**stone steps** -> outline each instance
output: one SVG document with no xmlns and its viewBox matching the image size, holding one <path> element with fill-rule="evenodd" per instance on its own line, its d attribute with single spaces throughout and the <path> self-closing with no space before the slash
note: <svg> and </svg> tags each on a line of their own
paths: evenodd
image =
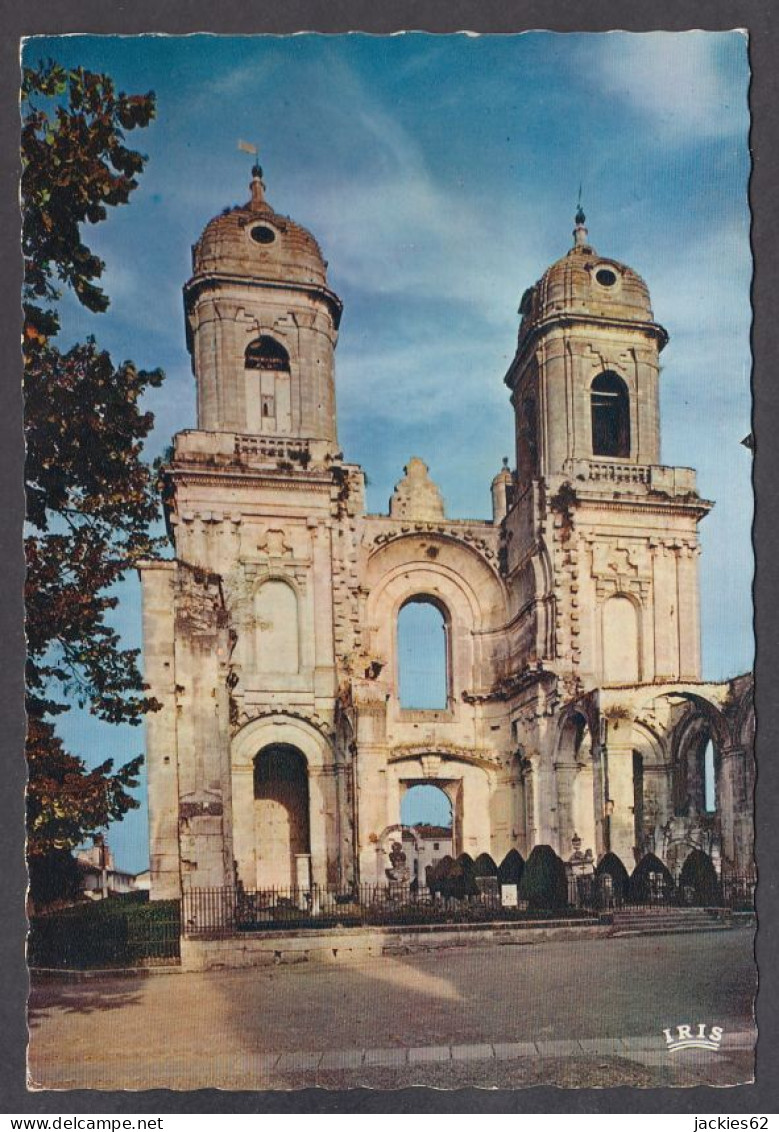
<svg viewBox="0 0 779 1132">
<path fill-rule="evenodd" d="M 618 911 L 614 913 L 611 935 L 662 934 L 670 934 L 694 931 L 716 931 L 729 930 L 732 926 L 731 918 L 713 910 L 701 909 L 662 908 L 634 908 Z"/>
</svg>

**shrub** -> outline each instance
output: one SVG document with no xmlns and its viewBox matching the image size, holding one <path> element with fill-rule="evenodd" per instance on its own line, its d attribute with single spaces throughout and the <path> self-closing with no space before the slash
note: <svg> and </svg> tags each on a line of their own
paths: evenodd
<svg viewBox="0 0 779 1132">
<path fill-rule="evenodd" d="M 692 850 L 685 860 L 680 874 L 679 885 L 680 895 L 685 898 L 685 888 L 693 888 L 693 904 L 700 906 L 719 906 L 722 902 L 722 895 L 721 886 L 711 859 L 706 853 L 700 850 Z"/>
<path fill-rule="evenodd" d="M 474 869 L 474 862 L 468 853 L 462 853 L 452 865 L 447 876 L 442 885 L 442 894 L 446 897 L 461 899 L 478 894 L 478 889 Z"/>
<path fill-rule="evenodd" d="M 633 903 L 648 903 L 655 897 L 665 900 L 671 899 L 675 887 L 672 875 L 667 868 L 654 853 L 648 853 L 640 861 L 631 875 L 628 884 L 628 900 Z M 660 874 L 662 878 L 659 892 L 653 889 L 651 878 L 652 874 Z"/>
<path fill-rule="evenodd" d="M 100 901 L 84 903 L 56 913 L 31 918 L 28 939 L 28 961 L 31 966 L 70 968 L 77 969 L 108 966 L 129 966 L 149 960 L 175 960 L 178 956 L 178 940 L 180 933 L 180 904 L 177 900 L 149 901 L 146 893 L 132 893 Z"/>
<path fill-rule="evenodd" d="M 498 881 L 500 885 L 508 885 L 519 884 L 525 867 L 525 861 L 519 852 L 515 849 L 511 849 L 505 856 L 498 869 Z"/>
<path fill-rule="evenodd" d="M 446 855 L 434 865 L 426 867 L 426 882 L 428 887 L 433 894 L 439 893 L 444 895 L 443 886 L 455 862 L 450 855 Z"/>
<path fill-rule="evenodd" d="M 529 909 L 558 909 L 567 906 L 568 900 L 566 871 L 562 861 L 549 845 L 539 845 L 533 849 L 525 865 L 519 885 L 519 899 L 527 901 Z"/>
<path fill-rule="evenodd" d="M 473 864 L 474 873 L 475 877 L 493 877 L 497 876 L 498 870 L 496 863 L 490 855 L 486 852 L 478 855 Z"/>
<path fill-rule="evenodd" d="M 622 860 L 612 852 L 607 852 L 598 864 L 595 870 L 596 879 L 606 875 L 610 876 L 612 881 L 612 889 L 614 900 L 618 903 L 622 903 L 626 899 L 629 882 L 629 875 Z"/>
</svg>

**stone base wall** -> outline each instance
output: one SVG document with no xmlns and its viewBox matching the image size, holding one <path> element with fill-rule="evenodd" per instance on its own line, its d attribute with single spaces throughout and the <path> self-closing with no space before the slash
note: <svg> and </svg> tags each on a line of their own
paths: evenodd
<svg viewBox="0 0 779 1132">
<path fill-rule="evenodd" d="M 586 939 L 607 936 L 610 925 L 562 920 L 532 924 L 502 924 L 452 927 L 428 926 L 414 929 L 396 928 L 304 931 L 297 933 L 261 933 L 209 940 L 181 938 L 181 965 L 183 970 L 199 971 L 309 962 L 340 962 L 455 947 L 491 944 L 526 944 L 566 938 Z"/>
</svg>

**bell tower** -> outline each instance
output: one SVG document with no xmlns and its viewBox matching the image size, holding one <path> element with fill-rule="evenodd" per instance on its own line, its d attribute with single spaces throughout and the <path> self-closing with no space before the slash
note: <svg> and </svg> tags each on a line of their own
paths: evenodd
<svg viewBox="0 0 779 1132">
<path fill-rule="evenodd" d="M 669 336 L 655 320 L 646 284 L 632 268 L 597 253 L 591 245 L 583 211 L 578 207 L 571 249 L 522 295 L 517 352 L 506 376 L 515 415 L 517 464 L 514 503 L 505 520 L 507 565 L 515 584 L 524 648 L 516 663 L 538 660 L 553 666 L 574 685 L 583 687 L 700 678 L 697 557 L 699 553 L 697 524 L 712 505 L 698 497 L 694 470 L 660 465 L 659 355 Z"/>
<path fill-rule="evenodd" d="M 333 449 L 337 448 L 334 379 L 334 352 L 343 304 L 327 286 L 326 265 L 316 240 L 306 229 L 274 211 L 266 199 L 261 167 L 253 166 L 250 199 L 244 206 L 226 210 L 212 220 L 192 250 L 192 275 L 184 290 L 188 348 L 197 385 L 198 430 L 325 442 Z"/>
<path fill-rule="evenodd" d="M 197 389 L 197 428 L 176 433 L 172 454 L 163 471 L 165 513 L 175 557 L 143 569 L 146 676 L 164 706 L 149 727 L 148 758 L 153 887 L 155 896 L 173 895 L 190 887 L 247 886 L 324 884 L 335 875 L 348 850 L 327 829 L 339 807 L 331 742 L 337 688 L 336 645 L 354 625 L 346 556 L 353 553 L 353 517 L 363 510 L 363 476 L 337 449 L 333 363 L 342 303 L 328 287 L 325 262 L 314 236 L 267 204 L 260 166 L 253 167 L 249 202 L 214 216 L 193 248 L 192 275 L 184 289 L 187 342 Z"/>
<path fill-rule="evenodd" d="M 546 271 L 541 280 L 524 294 L 520 306 L 521 321 L 517 352 L 506 378 L 514 409 L 519 486 L 535 478 L 575 477 L 583 465 L 596 461 L 635 466 L 660 464 L 660 447 L 658 391 L 659 354 L 667 341 L 667 333 L 654 319 L 646 284 L 633 270 L 614 260 L 600 256 L 591 245 L 581 206 L 576 213 L 573 248 Z"/>
</svg>

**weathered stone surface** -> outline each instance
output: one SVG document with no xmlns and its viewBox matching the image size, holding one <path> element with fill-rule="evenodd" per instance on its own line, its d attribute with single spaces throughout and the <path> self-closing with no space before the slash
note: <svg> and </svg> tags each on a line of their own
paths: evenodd
<svg viewBox="0 0 779 1132">
<path fill-rule="evenodd" d="M 700 682 L 697 525 L 712 505 L 698 496 L 692 469 L 660 467 L 659 354 L 668 336 L 653 320 L 647 286 L 630 268 L 596 254 L 581 223 L 573 247 L 524 297 L 517 351 L 506 377 L 516 418 L 516 472 L 505 466 L 492 482 L 492 520 L 446 519 L 443 498 L 421 458 L 412 457 L 384 516 L 365 513 L 362 469 L 344 462 L 336 441 L 334 356 L 341 305 L 328 286 L 324 260 L 313 236 L 269 207 L 256 177 L 250 203 L 212 220 L 194 250 L 193 275 L 185 290 L 189 346 L 198 392 L 198 428 L 177 436 L 165 495 L 176 560 L 143 565 L 145 672 L 161 708 L 147 723 L 152 897 L 175 896 L 184 888 L 298 889 L 284 897 L 296 915 L 315 907 L 311 887 L 386 883 L 394 842 L 401 838 L 406 870 L 424 885 L 424 866 L 444 854 L 502 857 L 547 843 L 562 856 L 615 853 L 629 870 L 650 850 L 675 871 L 692 847 L 703 849 L 724 869 L 743 871 L 752 866 L 753 714 L 750 676 L 717 685 Z M 400 698 L 397 618 L 406 603 L 433 603 L 442 618 L 446 695 L 438 709 L 410 708 Z M 436 851 L 399 829 L 401 798 L 417 783 L 437 784 L 451 801 L 453 830 L 429 837 Z M 207 963 L 232 950 L 237 962 L 265 961 L 231 941 L 213 941 Z M 717 811 L 711 814 L 704 748 L 714 743 Z"/>
</svg>

